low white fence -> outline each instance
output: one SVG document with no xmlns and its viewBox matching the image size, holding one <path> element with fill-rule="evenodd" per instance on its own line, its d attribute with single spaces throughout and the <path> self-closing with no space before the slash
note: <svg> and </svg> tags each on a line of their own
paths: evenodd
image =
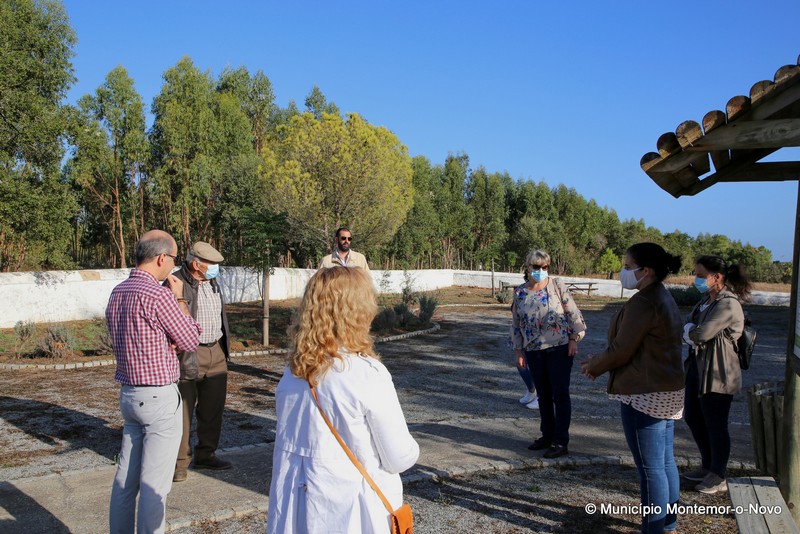
<svg viewBox="0 0 800 534">
<path fill-rule="evenodd" d="M 90 319 L 102 316 L 112 289 L 129 275 L 130 269 L 8 273 L 0 273 L 0 328 L 10 328 L 18 321 L 55 322 Z M 371 271 L 377 290 L 384 293 L 399 293 L 405 285 L 416 291 L 425 291 L 454 286 L 489 288 L 502 282 L 516 285 L 524 282 L 520 273 L 493 273 L 484 271 L 438 270 L 383 271 Z M 241 267 L 222 267 L 220 278 L 226 302 L 250 302 L 262 299 L 261 273 Z M 307 269 L 279 269 L 270 278 L 270 299 L 278 300 L 300 297 L 308 280 L 315 271 Z M 630 296 L 634 291 L 622 291 L 618 280 L 560 277 L 567 283 L 594 283 L 592 294 L 611 297 Z M 753 303 L 783 306 L 789 306 L 789 293 L 769 293 L 756 291 L 753 296 Z"/>
</svg>

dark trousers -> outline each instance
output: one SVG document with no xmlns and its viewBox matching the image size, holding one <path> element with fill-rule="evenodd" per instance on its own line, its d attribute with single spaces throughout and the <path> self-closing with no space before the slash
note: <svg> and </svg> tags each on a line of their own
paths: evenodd
<svg viewBox="0 0 800 534">
<path fill-rule="evenodd" d="M 555 444 L 567 446 L 569 441 L 569 428 L 571 420 L 571 401 L 569 391 L 571 372 L 574 359 L 568 355 L 568 345 L 562 345 L 542 350 L 528 351 L 525 354 L 538 396 L 540 416 L 540 428 L 542 436 L 545 440 Z"/>
<path fill-rule="evenodd" d="M 702 467 L 716 474 L 722 478 L 726 477 L 726 469 L 730 454 L 731 443 L 728 428 L 728 421 L 733 395 L 710 392 L 699 396 L 700 380 L 695 358 L 690 356 L 687 365 L 684 418 L 700 451 Z"/>
<path fill-rule="evenodd" d="M 199 378 L 195 380 L 179 380 L 178 385 L 183 401 L 183 434 L 176 464 L 178 467 L 185 468 L 189 466 L 193 456 L 190 442 L 192 418 L 196 416 L 196 424 L 197 444 L 194 450 L 194 459 L 203 461 L 211 457 L 218 447 L 220 436 L 227 389 L 227 368 L 224 353 L 217 343 L 214 347 L 198 347 L 198 358 Z"/>
</svg>

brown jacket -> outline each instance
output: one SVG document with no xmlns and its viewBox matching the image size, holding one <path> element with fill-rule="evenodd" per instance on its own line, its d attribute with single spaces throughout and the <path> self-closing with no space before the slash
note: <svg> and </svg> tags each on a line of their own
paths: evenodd
<svg viewBox="0 0 800 534">
<path fill-rule="evenodd" d="M 684 388 L 684 375 L 681 344 L 682 322 L 678 308 L 673 298 L 662 283 L 654 283 L 633 295 L 612 320 L 608 332 L 608 347 L 589 361 L 588 372 L 596 377 L 609 370 L 608 394 L 639 394 L 664 391 L 676 391 Z"/>
<path fill-rule="evenodd" d="M 708 297 L 703 298 L 695 307 L 690 315 L 689 322 L 697 325 L 689 330 L 688 336 L 698 346 L 694 351 L 695 359 L 689 357 L 688 364 L 695 360 L 700 378 L 700 395 L 711 392 L 726 394 L 735 394 L 741 390 L 741 368 L 734 344 L 741 335 L 744 327 L 744 316 L 742 306 L 735 294 L 727 290 L 722 290 L 717 297 L 704 311 L 700 312 L 700 305 L 708 302 Z"/>
<path fill-rule="evenodd" d="M 183 297 L 189 301 L 189 306 L 190 312 L 193 318 L 197 318 L 197 298 L 199 281 L 192 276 L 185 262 L 179 271 L 172 273 L 177 277 L 183 281 Z M 196 351 L 186 352 L 179 350 L 177 354 L 180 361 L 180 380 L 194 380 L 198 379 L 198 364 Z M 222 329 L 223 335 L 219 342 L 220 346 L 225 354 L 226 360 L 230 358 L 230 344 L 229 329 L 224 301 L 217 279 L 213 279 L 208 282 L 212 285 L 215 293 L 219 293 L 222 304 Z"/>
</svg>

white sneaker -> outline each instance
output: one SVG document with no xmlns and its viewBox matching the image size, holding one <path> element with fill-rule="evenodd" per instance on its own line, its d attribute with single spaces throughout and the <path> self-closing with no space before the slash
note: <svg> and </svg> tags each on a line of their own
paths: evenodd
<svg viewBox="0 0 800 534">
<path fill-rule="evenodd" d="M 539 408 L 538 398 L 534 398 L 532 401 L 527 404 L 526 403 L 526 408 L 533 410 L 538 410 Z"/>
<path fill-rule="evenodd" d="M 520 404 L 527 404 L 529 403 L 536 398 L 536 393 L 534 392 L 527 392 L 526 395 L 519 399 Z"/>
</svg>

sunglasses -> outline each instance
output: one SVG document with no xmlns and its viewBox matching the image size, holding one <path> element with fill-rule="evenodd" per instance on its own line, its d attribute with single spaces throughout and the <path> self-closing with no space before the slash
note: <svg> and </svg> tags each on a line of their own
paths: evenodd
<svg viewBox="0 0 800 534">
<path fill-rule="evenodd" d="M 353 238 L 351 237 L 345 237 L 343 236 L 338 238 L 340 239 L 338 240 L 342 241 L 346 241 L 351 242 Z"/>
<path fill-rule="evenodd" d="M 547 270 L 549 267 L 549 265 L 529 265 L 530 268 L 534 270 Z"/>
</svg>

